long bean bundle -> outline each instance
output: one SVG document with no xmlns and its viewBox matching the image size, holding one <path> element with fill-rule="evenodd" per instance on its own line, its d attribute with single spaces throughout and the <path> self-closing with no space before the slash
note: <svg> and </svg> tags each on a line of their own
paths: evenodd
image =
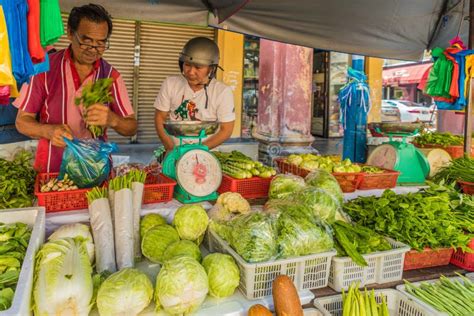
<svg viewBox="0 0 474 316">
<path fill-rule="evenodd" d="M 444 181 L 449 182 L 460 180 L 470 182 L 474 182 L 474 159 L 469 157 L 464 157 L 455 159 L 448 165 L 440 169 L 440 171 L 435 175 L 434 181 L 446 180 Z"/>
</svg>

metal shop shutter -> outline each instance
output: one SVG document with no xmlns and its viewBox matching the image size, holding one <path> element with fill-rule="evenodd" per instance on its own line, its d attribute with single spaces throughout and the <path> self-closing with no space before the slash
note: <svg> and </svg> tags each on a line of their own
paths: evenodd
<svg viewBox="0 0 474 316">
<path fill-rule="evenodd" d="M 179 73 L 178 57 L 181 50 L 185 43 L 190 39 L 194 37 L 201 36 L 207 37 L 214 40 L 214 29 L 203 27 L 196 27 L 142 22 L 140 29 L 140 56 L 139 77 L 138 100 L 138 120 L 139 124 L 138 133 L 138 141 L 141 143 L 154 143 L 158 142 L 158 137 L 155 130 L 154 123 L 154 118 L 155 110 L 153 105 L 162 83 L 166 77 Z"/>
<path fill-rule="evenodd" d="M 110 48 L 105 52 L 103 57 L 106 60 L 121 73 L 126 84 L 129 96 L 131 102 L 133 102 L 133 86 L 135 35 L 135 21 L 113 19 L 113 32 L 110 41 Z M 121 136 L 111 129 L 109 129 L 108 134 L 109 140 L 119 143 L 129 143 L 132 138 Z M 69 41 L 66 35 L 63 35 L 58 42 L 54 45 L 56 49 L 60 49 L 65 48 L 69 45 Z M 67 14 L 62 14 L 65 28 L 65 32 L 67 29 Z M 138 105 L 134 105 L 135 110 Z"/>
</svg>

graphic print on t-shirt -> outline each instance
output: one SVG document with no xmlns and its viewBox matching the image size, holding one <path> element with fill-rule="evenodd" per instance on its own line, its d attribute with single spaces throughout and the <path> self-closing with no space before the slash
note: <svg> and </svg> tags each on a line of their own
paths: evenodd
<svg viewBox="0 0 474 316">
<path fill-rule="evenodd" d="M 178 120 L 189 120 L 194 121 L 199 119 L 196 117 L 196 113 L 200 111 L 197 107 L 196 103 L 191 100 L 187 100 L 183 100 L 179 107 L 174 111 L 175 119 Z M 184 99 L 184 94 L 183 96 L 182 100 L 183 99 Z"/>
</svg>

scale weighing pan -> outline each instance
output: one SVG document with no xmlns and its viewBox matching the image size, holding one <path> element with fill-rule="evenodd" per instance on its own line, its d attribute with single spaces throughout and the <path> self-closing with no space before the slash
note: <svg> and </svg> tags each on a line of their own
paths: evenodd
<svg viewBox="0 0 474 316">
<path fill-rule="evenodd" d="M 218 122 L 214 121 L 168 121 L 164 123 L 164 127 L 169 135 L 177 137 L 182 136 L 199 136 L 201 131 L 204 129 L 205 135 L 210 135 L 214 134 L 218 127 Z"/>
</svg>

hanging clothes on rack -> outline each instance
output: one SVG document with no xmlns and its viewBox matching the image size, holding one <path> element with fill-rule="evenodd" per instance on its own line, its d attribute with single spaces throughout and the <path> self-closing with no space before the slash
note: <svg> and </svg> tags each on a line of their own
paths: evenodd
<svg viewBox="0 0 474 316">
<path fill-rule="evenodd" d="M 27 23 L 26 25 L 28 6 L 26 0 L 0 0 L 0 3 L 3 7 L 8 34 L 13 74 L 16 80 L 18 85 L 28 81 L 33 72 L 33 64 L 30 56 L 28 50 Z"/>
<path fill-rule="evenodd" d="M 45 55 L 44 49 L 41 45 L 40 34 L 40 0 L 28 0 L 28 8 L 29 8 L 27 17 L 28 33 L 28 49 L 32 60 L 34 64 L 40 63 L 44 61 Z"/>
<path fill-rule="evenodd" d="M 52 44 L 56 43 L 59 39 L 64 33 L 64 29 L 61 14 L 60 8 L 58 0 L 40 0 L 40 32 L 41 44 L 45 47 Z"/>
<path fill-rule="evenodd" d="M 12 68 L 8 34 L 3 7 L 4 6 L 0 5 L 0 47 L 2 48 L 0 51 L 0 105 L 7 105 L 9 102 L 9 98 L 18 96 L 18 92 L 16 88 L 16 83 L 13 75 Z"/>
</svg>

